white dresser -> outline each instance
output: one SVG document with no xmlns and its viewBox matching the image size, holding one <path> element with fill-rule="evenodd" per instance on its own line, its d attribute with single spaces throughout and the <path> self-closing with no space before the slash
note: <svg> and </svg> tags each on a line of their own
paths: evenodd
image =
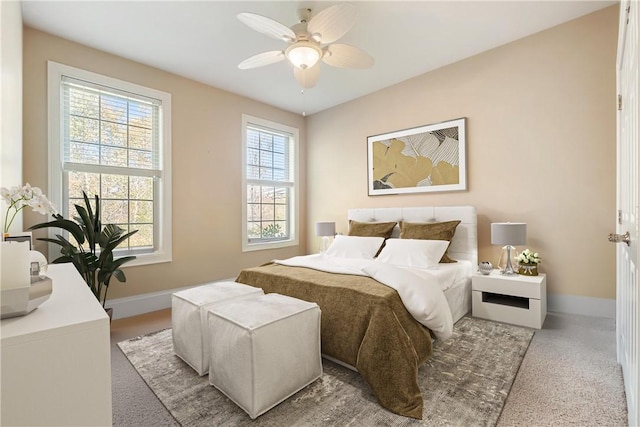
<svg viewBox="0 0 640 427">
<path fill-rule="evenodd" d="M 53 291 L 49 299 L 28 315 L 0 321 L 1 382 L 1 399 L 0 425 L 23 426 L 54 425 L 75 426 L 112 426 L 111 368 L 110 353 L 110 331 L 109 318 L 102 307 L 71 263 L 49 266 L 47 275 L 53 279 Z"/>
</svg>

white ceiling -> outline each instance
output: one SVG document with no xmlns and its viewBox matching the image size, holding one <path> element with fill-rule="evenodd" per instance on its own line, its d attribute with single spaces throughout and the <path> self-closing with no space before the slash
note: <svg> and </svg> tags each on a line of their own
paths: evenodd
<svg viewBox="0 0 640 427">
<path fill-rule="evenodd" d="M 235 16 L 241 12 L 254 12 L 290 26 L 297 22 L 296 9 L 305 7 L 317 12 L 339 2 L 317 1 L 41 1 L 22 0 L 23 19 L 26 25 L 111 53 L 297 113 L 311 114 L 376 91 L 413 77 L 611 5 L 617 1 L 412 1 L 355 1 L 358 11 L 357 23 L 339 42 L 353 45 L 364 50 L 374 57 L 376 62 L 372 68 L 364 70 L 340 69 L 322 63 L 317 87 L 302 92 L 293 76 L 292 67 L 286 61 L 251 70 L 239 70 L 236 65 L 249 56 L 265 51 L 282 49 L 285 44 L 256 32 L 240 22 Z"/>
</svg>

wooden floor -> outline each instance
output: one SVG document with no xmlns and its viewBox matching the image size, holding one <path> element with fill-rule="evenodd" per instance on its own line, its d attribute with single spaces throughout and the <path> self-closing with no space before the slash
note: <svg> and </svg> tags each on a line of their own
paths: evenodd
<svg viewBox="0 0 640 427">
<path fill-rule="evenodd" d="M 171 327 L 171 308 L 166 309 L 136 316 L 114 320 L 111 323 L 111 340 L 112 344 L 131 338 L 167 328 Z"/>
</svg>

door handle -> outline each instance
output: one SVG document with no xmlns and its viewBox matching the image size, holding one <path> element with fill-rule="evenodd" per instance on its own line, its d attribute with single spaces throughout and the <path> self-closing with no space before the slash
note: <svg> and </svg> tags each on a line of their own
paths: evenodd
<svg viewBox="0 0 640 427">
<path fill-rule="evenodd" d="M 630 235 L 628 231 L 624 234 L 618 234 L 610 233 L 608 237 L 609 242 L 617 243 L 622 242 L 626 243 L 628 247 L 629 245 L 630 247 Z"/>
</svg>

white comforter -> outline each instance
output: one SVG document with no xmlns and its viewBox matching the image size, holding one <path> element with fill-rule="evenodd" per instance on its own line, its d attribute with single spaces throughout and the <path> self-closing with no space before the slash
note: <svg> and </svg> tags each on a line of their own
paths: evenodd
<svg viewBox="0 0 640 427">
<path fill-rule="evenodd" d="M 453 326 L 452 315 L 443 292 L 434 274 L 429 274 L 428 270 L 420 269 L 420 274 L 413 273 L 411 268 L 392 265 L 374 260 L 328 257 L 321 254 L 299 256 L 283 260 L 274 260 L 275 263 L 289 266 L 304 267 L 332 273 L 368 276 L 383 284 L 396 290 L 407 310 L 416 320 L 431 330 L 439 340 L 448 339 L 452 334 Z"/>
</svg>

